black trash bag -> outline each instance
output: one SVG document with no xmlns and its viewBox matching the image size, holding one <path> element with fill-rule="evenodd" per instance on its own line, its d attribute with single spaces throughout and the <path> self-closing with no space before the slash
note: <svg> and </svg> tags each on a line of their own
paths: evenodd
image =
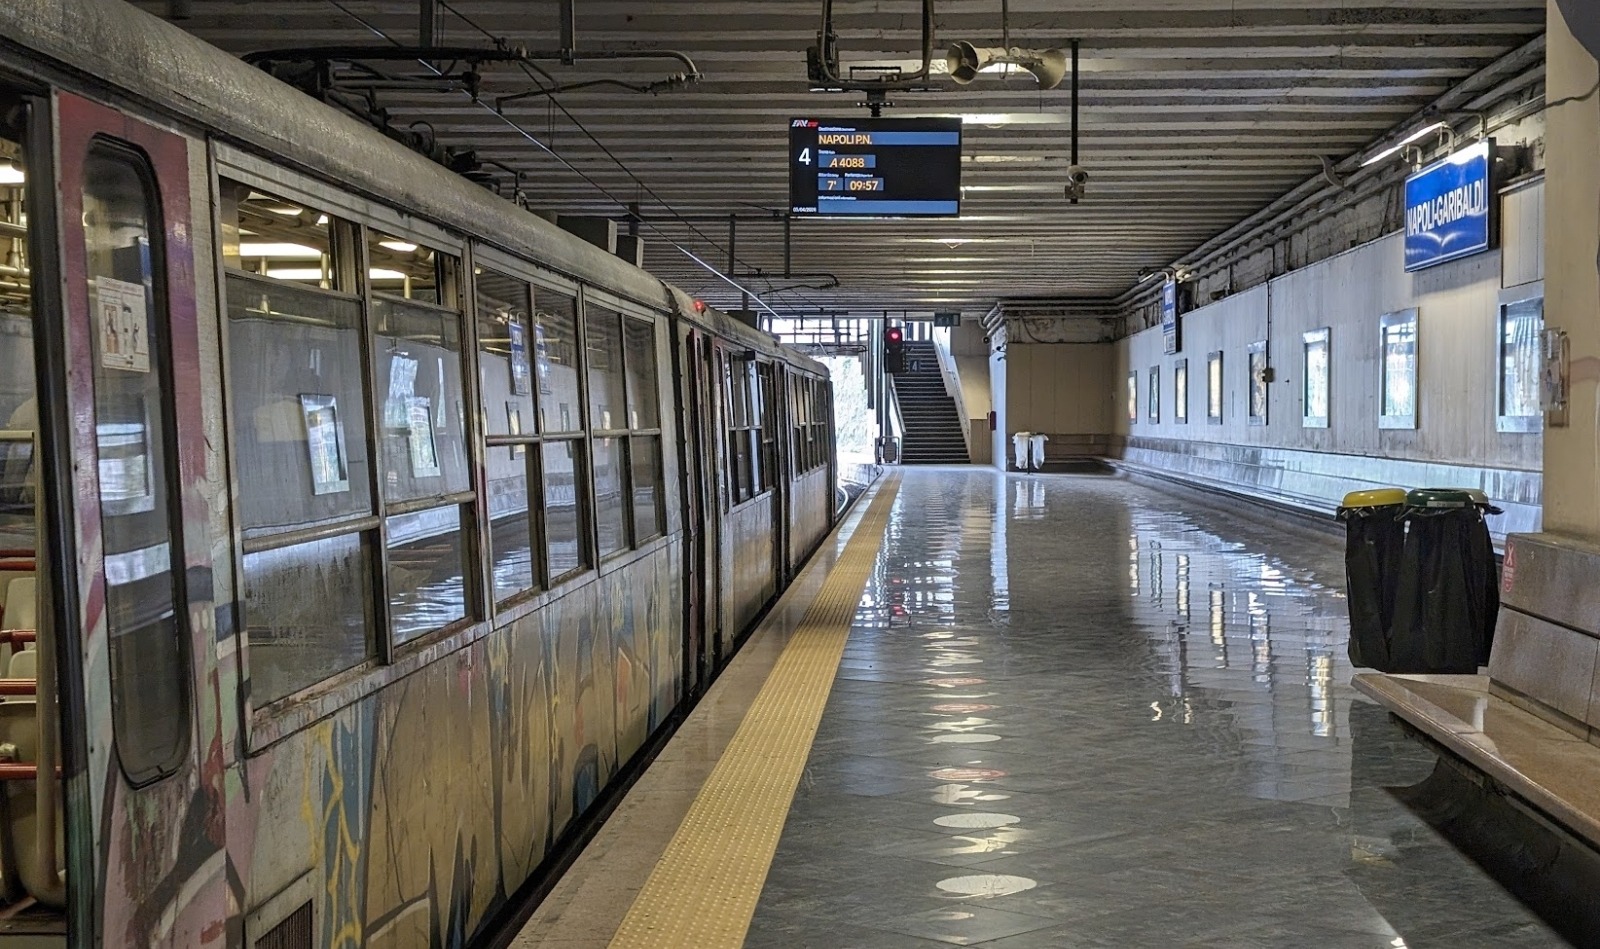
<svg viewBox="0 0 1600 949">
<path fill-rule="evenodd" d="M 1369 507 L 1341 508 L 1338 516 L 1346 523 L 1347 538 L 1345 562 L 1347 575 L 1347 602 L 1350 621 L 1349 656 L 1353 665 L 1388 672 L 1390 659 L 1389 635 L 1395 612 L 1405 533 L 1401 504 Z"/>
<path fill-rule="evenodd" d="M 1412 508 L 1406 512 L 1407 533 L 1389 645 L 1390 673 L 1473 674 L 1487 661 L 1498 607 L 1498 584 L 1492 549 L 1482 511 L 1472 505 L 1459 508 L 1429 509 Z"/>
</svg>

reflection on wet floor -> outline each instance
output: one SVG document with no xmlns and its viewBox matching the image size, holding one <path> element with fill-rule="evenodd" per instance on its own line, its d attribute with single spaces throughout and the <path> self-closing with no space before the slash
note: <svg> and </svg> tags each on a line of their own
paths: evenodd
<svg viewBox="0 0 1600 949">
<path fill-rule="evenodd" d="M 905 481 L 746 944 L 755 947 L 1164 947 L 1168 946 L 1293 947 L 1560 946 L 1561 939 L 1383 790 L 1424 779 L 1434 760 L 1350 689 L 1340 546 L 1330 537 L 1243 521 L 1179 495 L 1109 477 L 1000 475 L 975 469 L 910 470 Z"/>
</svg>

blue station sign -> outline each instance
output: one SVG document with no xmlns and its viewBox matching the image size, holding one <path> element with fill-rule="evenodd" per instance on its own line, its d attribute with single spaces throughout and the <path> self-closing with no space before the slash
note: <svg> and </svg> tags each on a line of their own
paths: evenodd
<svg viewBox="0 0 1600 949">
<path fill-rule="evenodd" d="M 1164 341 L 1164 353 L 1174 354 L 1180 351 L 1181 342 L 1179 336 L 1177 298 L 1177 282 L 1169 279 L 1163 285 L 1161 312 L 1162 317 L 1161 322 Z"/>
<path fill-rule="evenodd" d="M 1493 204 L 1490 186 L 1493 140 L 1484 140 L 1457 152 L 1408 177 L 1405 184 L 1405 271 L 1412 272 L 1486 251 L 1491 245 L 1491 215 Z"/>
</svg>

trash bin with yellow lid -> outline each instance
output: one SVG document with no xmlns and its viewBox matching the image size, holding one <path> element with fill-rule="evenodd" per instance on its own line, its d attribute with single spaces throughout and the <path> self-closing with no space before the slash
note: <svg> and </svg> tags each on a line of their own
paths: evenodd
<svg viewBox="0 0 1600 949">
<path fill-rule="evenodd" d="M 1406 508 L 1407 492 L 1399 487 L 1354 491 L 1346 495 L 1338 510 L 1338 516 L 1346 525 L 1347 604 L 1351 626 L 1348 650 L 1353 665 L 1390 672 L 1390 633 L 1395 607 L 1405 535 L 1405 525 L 1401 518 Z"/>
<path fill-rule="evenodd" d="M 1404 673 L 1472 674 L 1489 661 L 1499 605 L 1499 576 L 1486 518 L 1500 512 L 1480 489 L 1426 488 L 1408 492 L 1404 513 L 1405 541 L 1390 642 L 1390 671 Z"/>
</svg>

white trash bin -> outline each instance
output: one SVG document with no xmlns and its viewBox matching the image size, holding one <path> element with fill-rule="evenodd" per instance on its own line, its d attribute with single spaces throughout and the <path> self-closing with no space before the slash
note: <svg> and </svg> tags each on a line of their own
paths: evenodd
<svg viewBox="0 0 1600 949">
<path fill-rule="evenodd" d="M 1028 470 L 1029 461 L 1030 439 L 1033 433 L 1027 432 L 1018 432 L 1013 435 L 1013 439 L 1015 458 L 1015 470 Z"/>
<path fill-rule="evenodd" d="M 1031 470 L 1041 470 L 1045 461 L 1045 444 L 1048 440 L 1048 436 L 1043 434 L 1030 434 L 1030 440 L 1031 444 L 1030 463 Z"/>
</svg>

